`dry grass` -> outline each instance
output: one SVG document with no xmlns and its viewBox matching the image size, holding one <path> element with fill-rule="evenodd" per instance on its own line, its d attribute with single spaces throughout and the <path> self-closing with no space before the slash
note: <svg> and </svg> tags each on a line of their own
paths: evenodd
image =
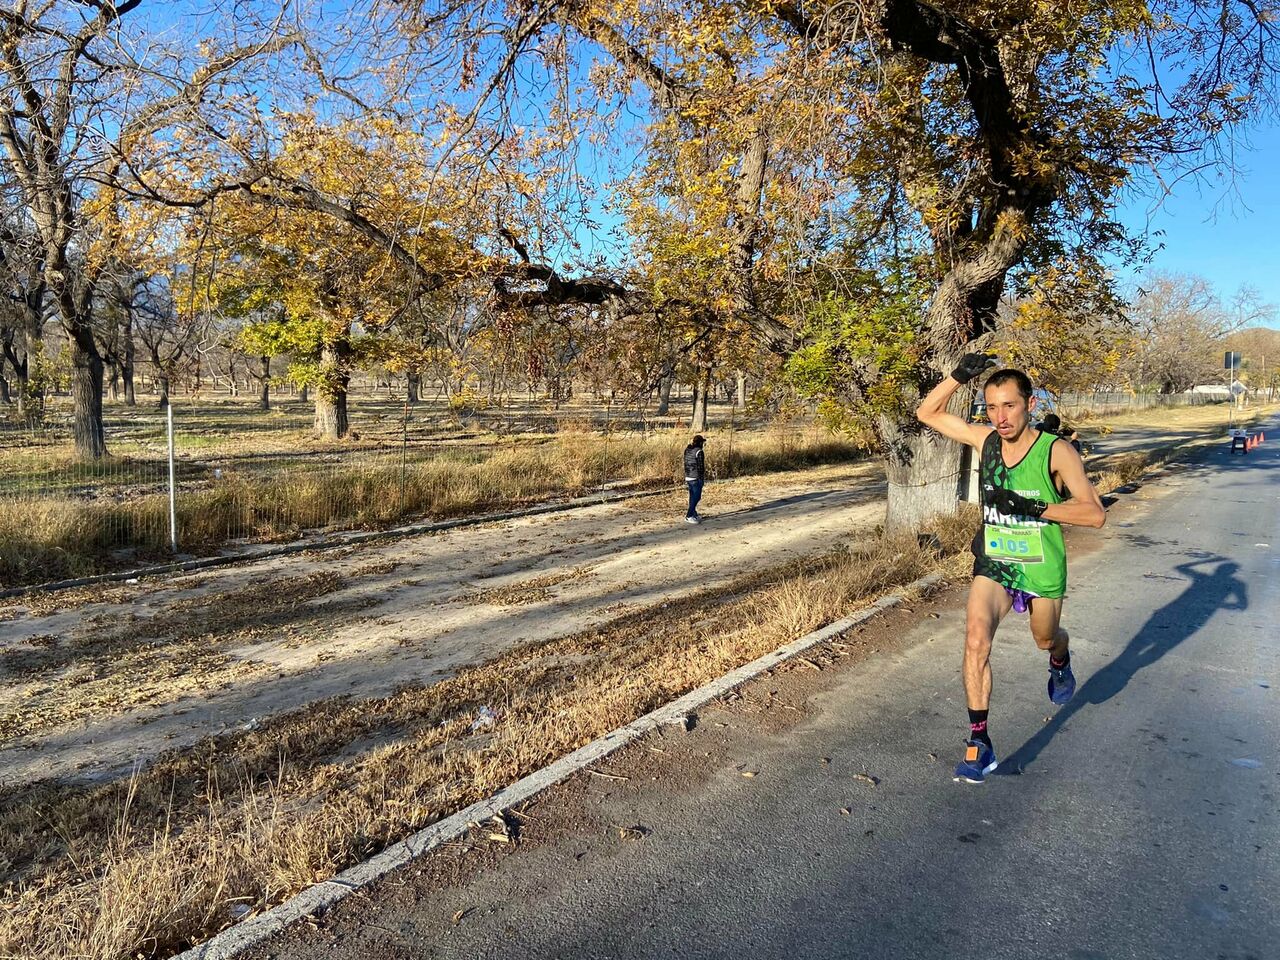
<svg viewBox="0 0 1280 960">
<path fill-rule="evenodd" d="M 302 531 L 336 527 L 377 529 L 411 517 L 451 518 L 527 504 L 554 497 L 580 495 L 606 483 L 622 481 L 647 489 L 679 482 L 685 432 L 608 439 L 570 434 L 539 444 L 515 442 L 484 451 L 450 450 L 406 467 L 305 463 L 269 476 L 228 469 L 217 483 L 181 494 L 178 505 L 179 542 L 185 551 L 210 552 L 240 538 L 266 540 L 297 536 Z M 167 556 L 169 507 L 165 495 L 132 498 L 0 500 L 0 588 L 84 576 Z M 773 429 L 747 434 L 710 434 L 708 469 L 721 478 L 855 460 L 862 454 L 856 447 L 815 428 L 800 430 Z"/>
<path fill-rule="evenodd" d="M 972 514 L 942 525 L 938 534 L 952 560 L 911 541 L 875 541 L 861 549 L 798 561 L 659 608 L 631 612 L 597 629 L 516 650 L 430 686 L 411 686 L 391 696 L 355 702 L 339 698 L 271 719 L 260 727 L 166 755 L 127 782 L 95 787 L 50 783 L 0 792 L 0 868 L 8 885 L 0 902 L 0 955 L 27 959 L 161 957 L 201 939 L 250 911 L 257 911 L 518 778 L 624 723 L 929 570 L 954 566 L 971 533 Z M 489 729 L 470 730 L 482 705 L 497 710 L 498 721 Z"/>
</svg>

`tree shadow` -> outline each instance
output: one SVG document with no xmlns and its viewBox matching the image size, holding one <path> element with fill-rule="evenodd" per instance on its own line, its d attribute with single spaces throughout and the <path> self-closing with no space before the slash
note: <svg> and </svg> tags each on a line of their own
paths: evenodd
<svg viewBox="0 0 1280 960">
<path fill-rule="evenodd" d="M 1104 703 L 1120 692 L 1138 672 L 1154 663 L 1202 628 L 1218 610 L 1243 610 L 1248 608 L 1247 585 L 1235 576 L 1240 565 L 1217 555 L 1209 555 L 1178 565 L 1176 569 L 1192 581 L 1177 598 L 1153 612 L 1120 654 L 1104 667 L 1093 674 L 1077 691 L 1073 699 L 1036 733 L 1003 761 L 997 772 L 1015 776 L 1037 759 L 1041 751 L 1072 716 L 1085 706 Z M 1210 573 L 1196 569 L 1218 564 Z"/>
</svg>

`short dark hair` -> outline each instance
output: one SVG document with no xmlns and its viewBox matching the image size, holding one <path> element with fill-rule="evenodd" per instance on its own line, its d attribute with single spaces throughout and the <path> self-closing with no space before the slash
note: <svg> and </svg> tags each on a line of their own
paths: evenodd
<svg viewBox="0 0 1280 960">
<path fill-rule="evenodd" d="M 705 439 L 701 434 L 696 435 L 692 438 L 691 445 L 695 446 L 700 447 L 705 443 Z"/>
<path fill-rule="evenodd" d="M 1010 382 L 1015 384 L 1024 400 L 1029 400 L 1033 392 L 1032 384 L 1028 376 L 1022 371 L 1010 368 L 995 371 L 989 376 L 984 385 L 983 389 L 993 386 L 1000 386 Z"/>
<path fill-rule="evenodd" d="M 1061 427 L 1061 421 L 1059 416 L 1053 413 L 1049 413 L 1043 418 L 1040 429 L 1052 432 L 1057 432 Z"/>
</svg>

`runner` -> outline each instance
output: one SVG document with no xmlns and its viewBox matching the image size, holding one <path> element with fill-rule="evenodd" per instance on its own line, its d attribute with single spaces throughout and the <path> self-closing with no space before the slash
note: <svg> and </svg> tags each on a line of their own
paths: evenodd
<svg viewBox="0 0 1280 960">
<path fill-rule="evenodd" d="M 1067 704 L 1076 690 L 1066 631 L 1059 626 L 1066 587 L 1066 556 L 1061 524 L 1101 527 L 1105 521 L 1104 507 L 1086 475 L 1080 455 L 1066 442 L 1030 427 L 1035 401 L 1030 380 L 1021 370 L 1001 369 L 989 375 L 983 391 L 990 425 L 969 423 L 945 409 L 956 391 L 996 362 L 988 354 L 966 354 L 954 372 L 924 398 L 916 416 L 925 425 L 954 440 L 969 445 L 980 452 L 979 478 L 983 524 L 974 540 L 974 576 L 968 596 L 963 672 L 970 727 L 964 757 L 955 770 L 955 779 L 980 784 L 998 763 L 987 729 L 992 681 L 990 654 L 995 630 L 1008 611 L 1030 612 L 1031 633 L 1038 647 L 1049 652 L 1048 694 L 1053 704 Z"/>
</svg>

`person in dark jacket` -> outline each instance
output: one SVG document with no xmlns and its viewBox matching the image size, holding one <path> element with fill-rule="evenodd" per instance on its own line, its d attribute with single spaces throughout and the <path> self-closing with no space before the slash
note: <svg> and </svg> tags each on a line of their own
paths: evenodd
<svg viewBox="0 0 1280 960">
<path fill-rule="evenodd" d="M 705 478 L 705 457 L 703 447 L 706 439 L 701 435 L 695 435 L 683 454 L 684 473 L 689 493 L 689 504 L 685 519 L 687 523 L 696 524 L 701 522 L 696 509 L 701 496 Z"/>
<path fill-rule="evenodd" d="M 1061 423 L 1059 416 L 1051 412 L 1045 416 L 1039 425 L 1038 429 L 1055 435 L 1068 441 L 1078 452 L 1082 452 L 1082 445 L 1077 432 L 1072 428 Z"/>
</svg>

